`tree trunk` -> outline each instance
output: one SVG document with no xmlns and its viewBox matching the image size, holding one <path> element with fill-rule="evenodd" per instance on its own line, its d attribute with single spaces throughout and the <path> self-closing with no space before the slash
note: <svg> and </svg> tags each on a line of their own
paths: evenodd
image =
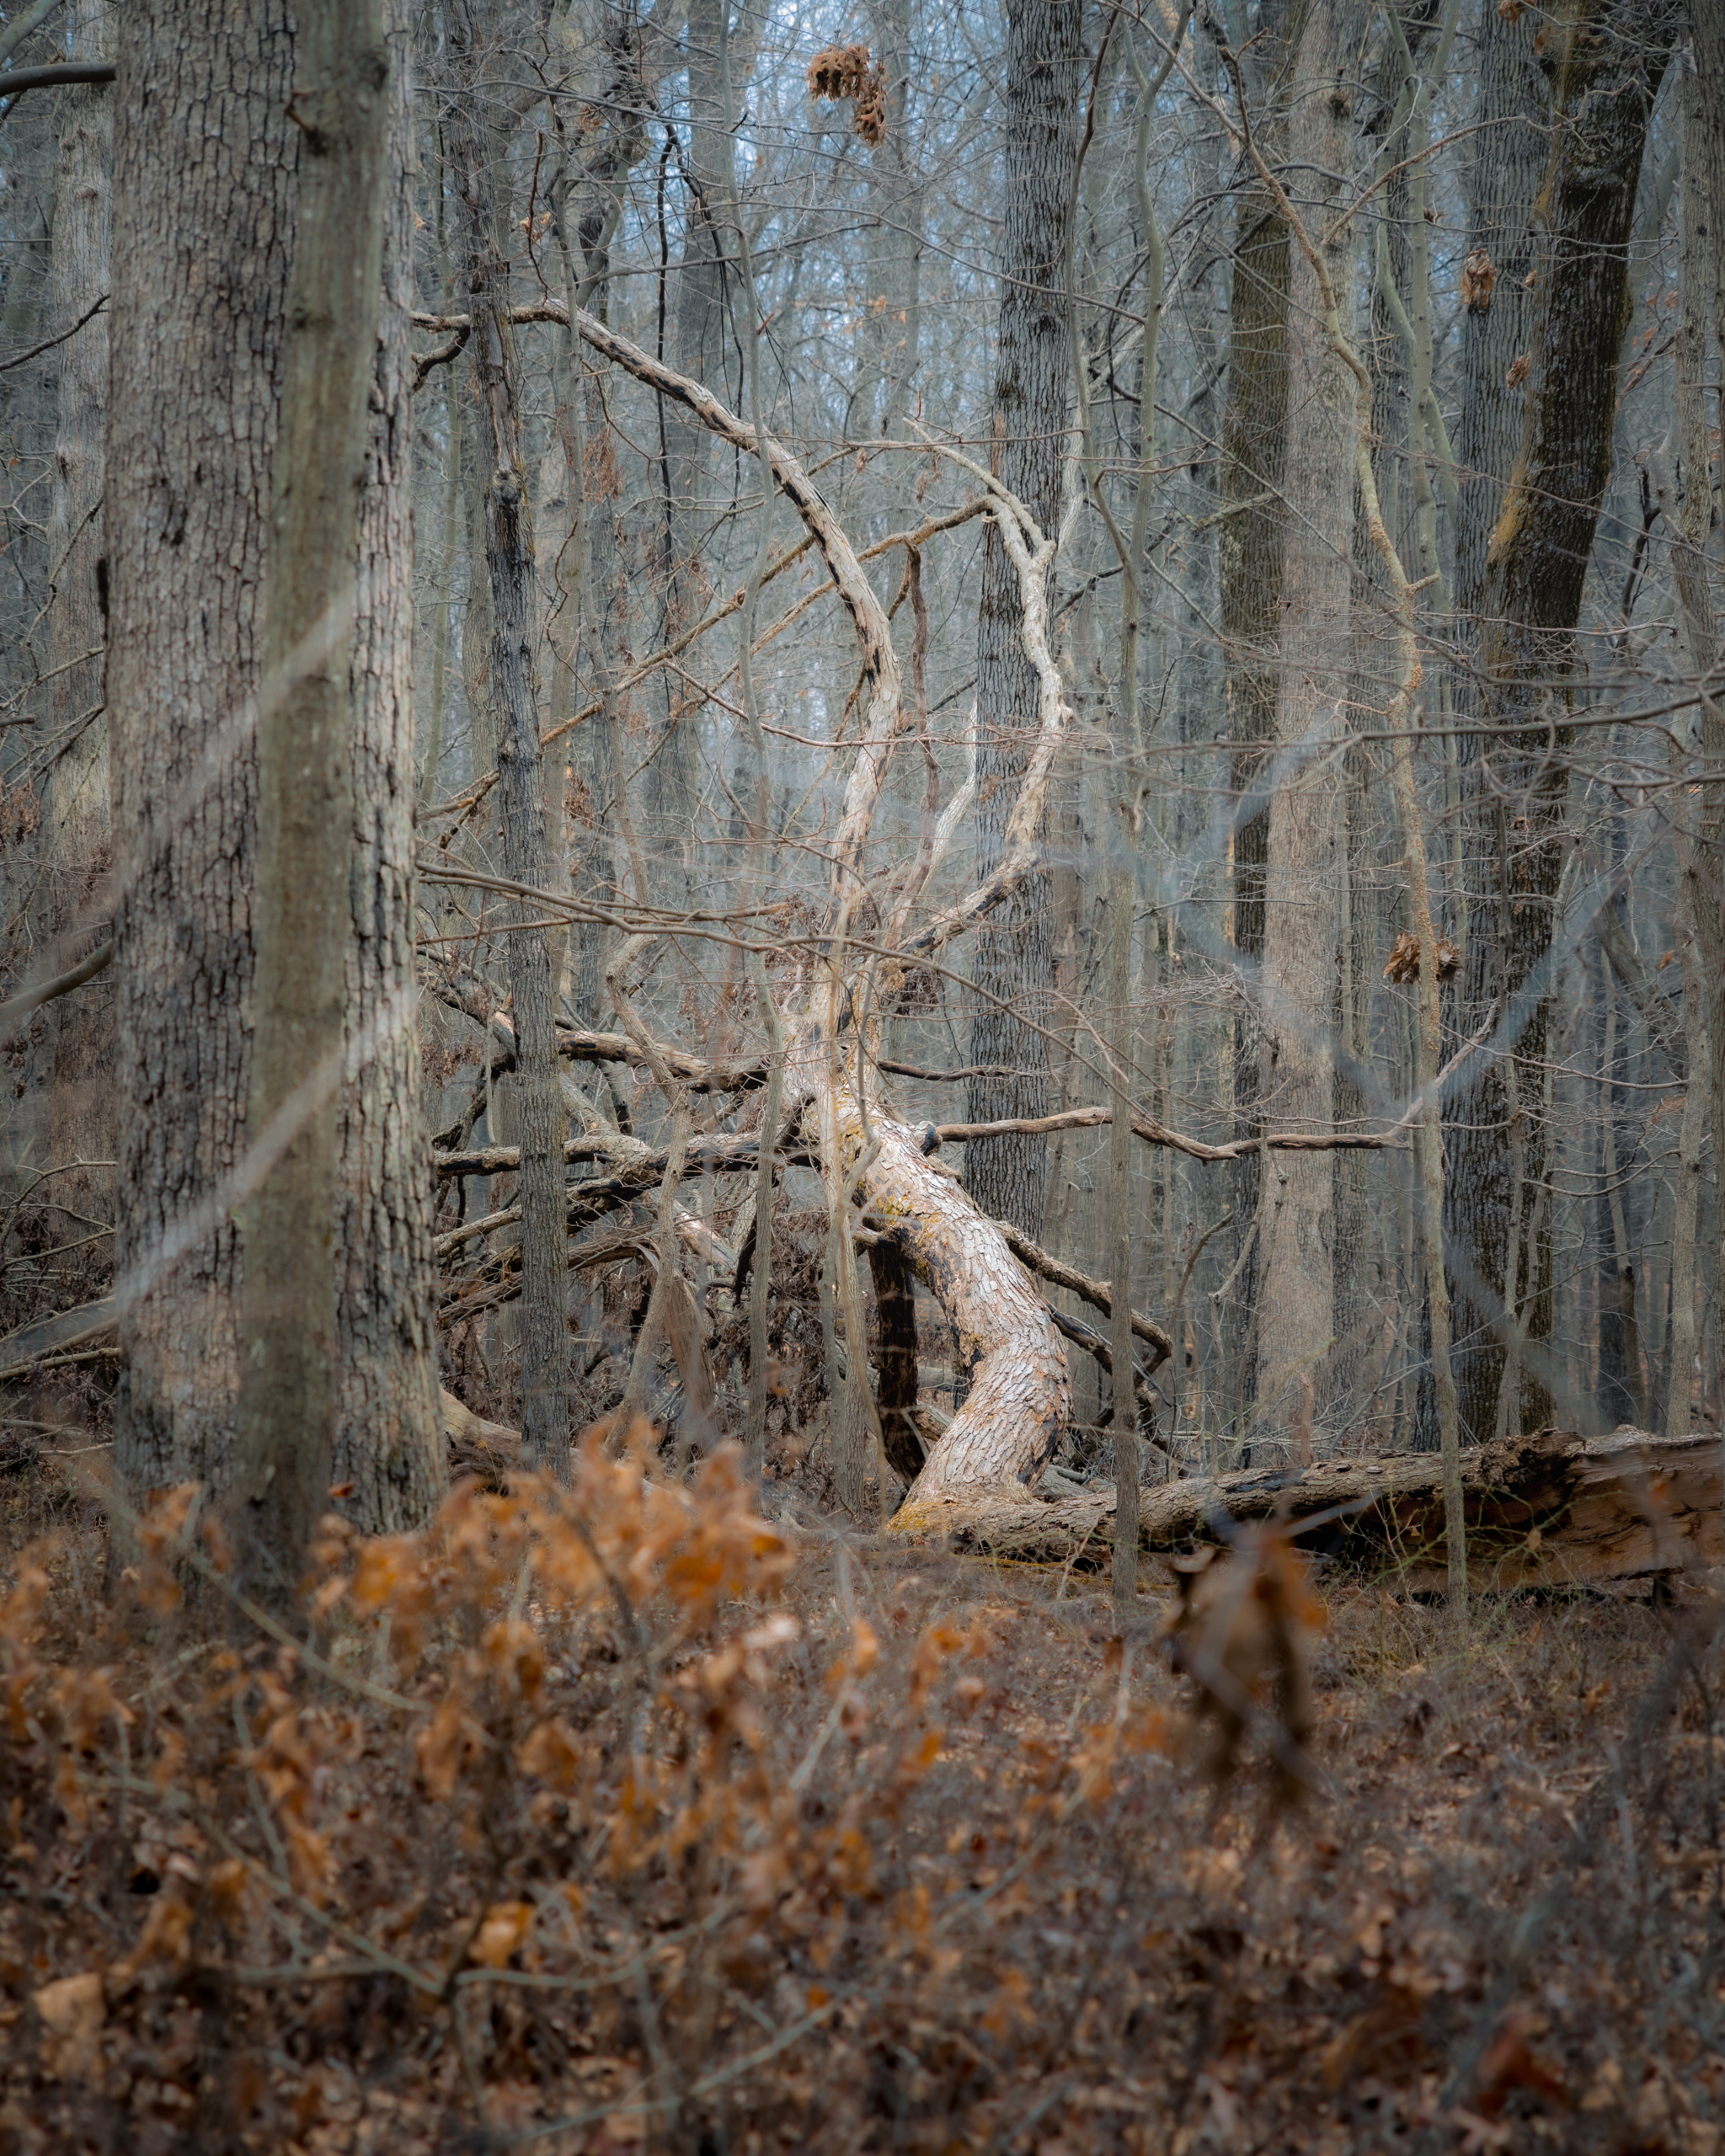
<svg viewBox="0 0 1725 2156">
<path fill-rule="evenodd" d="M 48 552 L 54 582 L 46 618 L 49 681 L 38 724 L 50 760 L 41 785 L 43 888 L 35 910 L 51 942 L 50 973 L 65 970 L 106 940 L 110 824 L 107 723 L 101 716 L 106 625 L 102 507 L 109 365 L 108 317 L 99 312 L 61 346 Z M 77 85 L 63 90 L 46 319 L 56 333 L 83 318 L 109 290 L 113 116 L 109 88 Z M 40 1166 L 114 1158 L 114 990 L 109 979 L 80 995 L 58 1000 L 47 1010 L 47 1100 L 35 1156 Z M 67 1241 L 81 1235 L 83 1220 L 111 1213 L 111 1171 L 57 1174 L 51 1188 Z M 69 25 L 69 57 L 100 61 L 109 11 L 100 0 L 75 0 Z"/>
<path fill-rule="evenodd" d="M 1711 1306 L 1718 1313 L 1725 1290 L 1725 788 L 1715 786 L 1705 790 L 1696 837 L 1684 869 L 1690 887 L 1691 914 L 1701 941 L 1707 990 L 1708 1073 L 1715 1178 L 1714 1240 Z M 1725 346 L 1725 10 L 1704 3 L 1692 10 L 1693 57 L 1700 91 L 1694 107 L 1700 137 L 1694 162 L 1706 223 L 1704 243 L 1712 255 L 1712 307 L 1715 338 Z M 1725 762 L 1725 717 L 1716 696 L 1701 709 L 1701 743 L 1707 766 L 1717 771 Z"/>
<path fill-rule="evenodd" d="M 241 1276 L 238 1229 L 227 1211 L 241 1154 L 249 1081 L 257 797 L 254 739 L 261 671 L 270 466 L 275 450 L 294 203 L 294 46 L 287 13 L 272 0 L 235 0 L 217 21 L 199 0 L 142 0 L 117 16 L 112 387 L 108 443 L 108 550 L 110 566 L 109 712 L 116 859 L 115 928 L 119 1156 L 116 1260 L 122 1366 L 116 1416 L 116 1468 L 132 1497 L 192 1478 L 222 1489 L 231 1475 Z"/>
<path fill-rule="evenodd" d="M 1319 279 L 1301 249 L 1292 259 L 1289 296 L 1287 521 L 1282 579 L 1282 664 L 1277 707 L 1276 785 L 1269 811 L 1261 997 L 1266 1049 L 1263 1090 L 1279 1128 L 1326 1133 L 1334 1109 L 1338 939 L 1345 917 L 1345 806 L 1338 750 L 1350 728 L 1342 701 L 1349 672 L 1357 383 L 1326 332 Z M 1262 1421 L 1283 1428 L 1327 1410 L 1334 1308 L 1335 1163 L 1316 1153 L 1276 1162 L 1264 1219 L 1257 1398 Z M 1289 150 L 1296 212 L 1325 253 L 1331 285 L 1339 294 L 1350 291 L 1348 226 L 1334 213 L 1348 183 L 1348 98 L 1342 72 L 1348 61 L 1339 0 L 1313 0 L 1295 65 Z"/>
<path fill-rule="evenodd" d="M 354 646 L 351 866 L 344 1022 L 347 1050 L 338 1103 L 337 1276 L 338 1386 L 332 1433 L 332 1481 L 352 1489 L 339 1507 L 366 1534 L 405 1532 L 429 1518 L 446 1482 L 431 1290 L 432 1211 L 415 1007 L 413 642 L 414 638 L 410 311 L 413 299 L 414 157 L 410 0 L 385 0 L 393 104 L 379 331 L 370 392 L 364 480 L 360 499 Z"/>
<path fill-rule="evenodd" d="M 1076 168 L 1082 0 L 1012 0 L 1008 8 L 1004 112 L 1006 211 L 994 394 L 993 470 L 1052 538 L 1059 528 L 1071 378 L 1063 265 Z M 1046 1111 L 1048 1058 L 1044 1036 L 1054 963 L 1046 879 L 1032 876 L 979 929 L 969 1061 L 1011 1073 L 969 1081 L 967 1113 L 972 1122 L 1039 1116 Z M 977 696 L 979 804 L 976 814 L 976 879 L 984 883 L 998 866 L 1038 718 L 1037 675 L 1023 648 L 1020 579 L 992 522 L 984 549 L 978 635 Z M 1039 1234 L 1044 1195 L 1046 1142 L 1040 1137 L 1012 1135 L 966 1146 L 965 1186 L 980 1211 Z"/>
<path fill-rule="evenodd" d="M 261 676 L 269 534 L 264 518 L 280 390 L 299 135 L 288 119 L 296 59 L 285 16 L 260 0 L 213 19 L 181 0 L 158 0 L 119 17 L 113 374 L 108 441 L 111 649 L 109 678 L 117 859 L 114 973 L 118 1014 L 118 1471 L 130 1498 L 192 1478 L 222 1492 L 232 1475 L 241 1273 L 233 1203 L 249 1082 L 257 862 L 255 727 Z M 406 316 L 409 271 L 405 72 L 397 77 L 394 182 L 386 231 L 382 337 L 366 347 L 371 408 L 358 538 L 351 808 L 344 805 L 351 912 L 337 1129 L 336 1384 L 332 1474 L 355 1487 L 345 1509 L 369 1531 L 410 1527 L 423 1519 L 443 1474 L 429 1320 L 429 1204 L 411 1011 L 413 850 Z M 397 51 L 406 33 L 397 0 L 390 0 Z"/>
<path fill-rule="evenodd" d="M 457 101 L 451 136 L 468 222 L 467 259 L 475 359 L 486 437 L 485 536 L 492 621 L 489 691 L 494 718 L 505 874 L 515 883 L 538 888 L 545 883 L 544 806 L 534 654 L 539 632 L 531 515 L 525 478 L 502 204 L 493 195 L 493 166 L 479 131 L 477 66 Z M 521 1338 L 523 1441 L 529 1458 L 541 1470 L 567 1475 L 569 1457 L 567 1268 L 561 1139 L 563 1118 L 557 1066 L 548 932 L 518 928 L 508 938 L 517 1053 L 513 1083 L 520 1104 L 523 1274 Z M 459 42 L 471 60 L 478 59 L 469 6 L 461 0 Z"/>
<path fill-rule="evenodd" d="M 1493 905 L 1476 910 L 1466 950 L 1457 1024 L 1466 1035 L 1494 1017 L 1514 1056 L 1519 1098 L 1538 1098 L 1551 987 L 1546 977 L 1562 864 L 1569 734 L 1564 722 L 1583 583 L 1608 472 L 1627 288 L 1627 249 L 1648 120 L 1671 47 L 1673 9 L 1592 0 L 1561 31 L 1553 89 L 1554 135 L 1539 205 L 1538 307 L 1528 344 L 1528 410 L 1522 444 L 1487 549 L 1484 601 L 1485 715 L 1503 729 L 1474 753 L 1468 814 L 1473 856 L 1492 862 Z M 1452 1101 L 1453 1147 L 1445 1222 L 1456 1263 L 1457 1382 L 1463 1432 L 1492 1435 L 1512 1314 L 1528 1311 L 1519 1414 L 1522 1429 L 1539 1429 L 1552 1419 L 1546 1346 L 1552 1331 L 1552 1242 L 1549 1214 L 1537 1241 L 1521 1237 L 1517 1278 L 1509 1278 L 1509 1229 L 1514 1203 L 1513 1108 L 1503 1051 L 1475 1056 Z M 1535 1191 L 1549 1178 L 1547 1133 L 1536 1123 L 1527 1129 L 1523 1177 Z"/>
<path fill-rule="evenodd" d="M 1264 888 L 1269 821 L 1267 805 L 1258 802 L 1275 724 L 1277 691 L 1273 643 L 1281 625 L 1283 490 L 1288 443 L 1289 230 L 1267 191 L 1255 187 L 1239 197 L 1227 338 L 1227 385 L 1221 431 L 1219 584 L 1231 787 L 1237 800 L 1232 837 L 1232 939 L 1243 975 L 1252 979 L 1264 950 Z M 1263 1257 L 1254 1241 L 1265 1169 L 1254 1152 L 1231 1170 L 1234 1257 L 1241 1289 L 1220 1319 L 1230 1329 L 1239 1397 L 1224 1400 L 1221 1414 L 1245 1416 L 1256 1391 L 1257 1356 L 1249 1350 L 1249 1317 Z M 1255 1137 L 1265 1128 L 1259 1101 L 1262 1048 L 1256 1006 L 1236 1006 L 1232 1065 L 1237 1137 Z M 1273 75 L 1284 9 L 1278 9 L 1275 40 L 1259 69 Z M 1260 99 L 1255 125 L 1276 125 Z"/>
<path fill-rule="evenodd" d="M 358 506 L 377 336 L 391 99 L 381 0 L 303 0 L 295 96 L 303 139 L 273 491 L 264 680 L 257 739 L 259 808 L 254 910 L 257 963 L 244 1207 L 245 1270 L 236 1487 L 247 1508 L 244 1566 L 286 1601 L 296 1588 L 310 1534 L 326 1506 L 338 1363 L 334 1269 L 339 1083 L 344 1048 L 353 790 L 351 748 Z"/>
<path fill-rule="evenodd" d="M 1572 1593 L 1579 1587 L 1695 1574 L 1721 1561 L 1721 1461 L 1717 1438 L 1702 1433 L 1670 1439 L 1637 1431 L 1584 1444 L 1567 1433 L 1552 1431 L 1462 1454 L 1459 1504 L 1469 1551 L 1484 1592 L 1514 1593 L 1543 1588 Z M 1178 1482 L 1145 1492 L 1139 1540 L 1145 1550 L 1183 1550 L 1215 1542 L 1221 1521 L 1275 1519 L 1300 1546 L 1418 1595 L 1444 1591 L 1448 1577 L 1444 1470 L 1429 1452 L 1322 1462 L 1300 1472 L 1254 1470 Z M 1026 1559 L 1098 1567 L 1105 1560 L 1114 1509 L 1113 1492 L 1106 1490 L 1058 1502 L 1002 1497 L 979 1505 L 959 1528 L 959 1547 Z"/>
</svg>

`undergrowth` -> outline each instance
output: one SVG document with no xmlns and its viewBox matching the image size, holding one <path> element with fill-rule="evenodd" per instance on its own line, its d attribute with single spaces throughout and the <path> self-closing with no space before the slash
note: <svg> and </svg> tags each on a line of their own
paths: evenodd
<svg viewBox="0 0 1725 2156">
<path fill-rule="evenodd" d="M 1682 1610 L 1598 1600 L 1481 1607 L 1467 1641 L 1384 1583 L 1319 1582 L 1326 1625 L 1297 1645 L 1314 1786 L 1278 1809 L 1279 1730 L 1259 1711 L 1227 1783 L 1195 1721 L 1206 1694 L 1169 1666 L 1159 1584 L 1122 1634 L 1091 1581 L 769 1526 L 731 1453 L 675 1487 L 644 1449 L 618 1460 L 590 1443 L 570 1486 L 458 1490 L 425 1535 L 369 1544 L 328 1523 L 304 1620 L 288 1637 L 225 1593 L 222 1540 L 185 1490 L 164 1499 L 109 1593 L 104 1529 L 87 1502 L 4 1559 L 0 1620 L 0 2151 L 290 2150 L 780 2151 L 1628 2150 L 1707 2156 L 1725 2101 L 1716 1625 L 1702 1597 Z"/>
</svg>

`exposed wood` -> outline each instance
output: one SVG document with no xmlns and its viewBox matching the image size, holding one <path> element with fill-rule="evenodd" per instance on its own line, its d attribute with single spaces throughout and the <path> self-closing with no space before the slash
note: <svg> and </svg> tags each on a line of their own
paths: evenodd
<svg viewBox="0 0 1725 2156">
<path fill-rule="evenodd" d="M 1461 1454 L 1471 1592 L 1598 1585 L 1702 1569 L 1725 1558 L 1721 1518 L 1721 1454 L 1717 1439 L 1706 1432 L 1669 1440 L 1626 1428 L 1591 1444 L 1557 1430 Z M 1227 1521 L 1285 1518 L 1300 1546 L 1348 1566 L 1392 1576 L 1398 1588 L 1423 1594 L 1448 1586 L 1442 1461 L 1434 1452 L 1324 1461 L 1300 1470 L 1255 1470 L 1168 1484 L 1141 1492 L 1140 1547 L 1150 1551 L 1177 1551 L 1222 1540 Z M 916 1532 L 952 1531 L 959 1547 L 1039 1561 L 1076 1561 L 1098 1570 L 1106 1563 L 1114 1508 L 1113 1490 L 1104 1486 L 1083 1496 L 1051 1502 L 997 1501 L 926 1508 Z"/>
</svg>

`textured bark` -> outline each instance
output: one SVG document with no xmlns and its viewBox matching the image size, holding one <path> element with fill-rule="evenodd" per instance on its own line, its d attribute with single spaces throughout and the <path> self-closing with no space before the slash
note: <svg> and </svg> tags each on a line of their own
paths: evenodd
<svg viewBox="0 0 1725 2156">
<path fill-rule="evenodd" d="M 367 393 L 375 366 L 389 125 L 388 68 L 381 0 L 302 0 L 298 60 L 303 138 L 273 491 L 264 675 L 258 731 L 259 823 L 254 899 L 257 963 L 249 1107 L 241 1374 L 235 1481 L 246 1526 L 242 1571 L 281 1599 L 292 1597 L 312 1531 L 327 1503 L 331 1424 L 338 1380 L 334 1259 L 338 1139 L 335 1099 L 343 1053 L 350 853 L 355 572 Z"/>
<path fill-rule="evenodd" d="M 110 791 L 105 719 L 101 717 L 106 624 L 99 567 L 104 549 L 102 505 L 109 363 L 108 316 L 99 312 L 61 346 L 48 548 L 54 583 L 46 615 L 48 680 L 37 727 L 51 756 L 41 784 L 43 874 L 36 908 L 55 970 L 77 963 L 106 935 Z M 109 289 L 113 122 L 109 88 L 75 86 L 62 93 L 51 264 L 46 288 L 45 319 L 56 331 L 81 320 Z M 114 1158 L 114 996 L 109 982 L 83 996 L 59 1002 L 48 1017 L 46 1113 L 36 1150 L 40 1166 Z M 109 1171 L 56 1176 L 51 1193 L 61 1207 L 67 1240 L 81 1232 L 70 1214 L 105 1218 L 112 1208 Z M 99 0 L 75 0 L 68 26 L 71 53 L 79 60 L 101 60 L 108 10 Z"/>
<path fill-rule="evenodd" d="M 412 379 L 409 315 L 413 296 L 414 165 L 411 0 L 385 0 L 393 99 L 379 329 L 371 392 L 356 568 L 350 908 L 344 1017 L 347 1056 L 338 1103 L 337 1321 L 339 1356 L 331 1449 L 333 1483 L 353 1489 L 339 1507 L 365 1533 L 404 1532 L 428 1518 L 445 1485 L 431 1291 L 432 1216 L 415 1002 L 413 648 Z"/>
<path fill-rule="evenodd" d="M 494 717 L 505 874 L 515 883 L 540 888 L 545 882 L 544 801 L 534 656 L 539 630 L 531 514 L 523 466 L 517 376 L 510 321 L 504 205 L 493 194 L 495 176 L 479 131 L 478 75 L 469 8 L 462 7 L 459 44 L 472 71 L 456 101 L 451 139 L 467 219 L 467 256 L 475 365 L 485 426 L 485 541 L 492 624 L 489 690 Z M 520 1110 L 523 1269 L 521 1342 L 523 1438 L 530 1458 L 543 1470 L 566 1474 L 569 1459 L 567 1275 L 561 1159 L 562 1112 L 557 1072 L 549 940 L 544 928 L 512 932 L 508 948 L 518 1060 L 513 1081 Z"/>
<path fill-rule="evenodd" d="M 1467 245 L 1470 258 L 1483 253 L 1492 265 L 1490 292 L 1462 308 L 1460 327 L 1461 403 L 1456 435 L 1458 518 L 1455 536 L 1455 597 L 1461 632 L 1477 643 L 1486 596 L 1487 546 L 1524 435 L 1530 392 L 1506 380 L 1513 362 L 1529 348 L 1538 301 L 1530 280 L 1539 242 L 1532 216 L 1550 154 L 1551 91 L 1535 47 L 1542 18 L 1482 0 L 1475 35 L 1479 82 L 1471 120 L 1476 131 L 1469 182 Z"/>
<path fill-rule="evenodd" d="M 1725 1171 L 1718 1166 L 1725 1158 L 1725 787 L 1706 788 L 1696 839 L 1685 866 L 1692 915 L 1701 940 L 1708 995 L 1707 1024 L 1713 1158 L 1719 1195 L 1716 1201 L 1712 1281 L 1714 1309 L 1725 1292 Z M 1700 90 L 1696 104 L 1699 138 L 1694 157 L 1696 204 L 1703 219 L 1696 251 L 1711 255 L 1712 313 L 1716 339 L 1725 341 L 1725 8 L 1705 3 L 1692 9 L 1693 58 Z M 1701 744 L 1711 769 L 1725 766 L 1725 717 L 1716 696 L 1702 707 Z"/>
<path fill-rule="evenodd" d="M 1338 751 L 1349 728 L 1343 699 L 1349 671 L 1357 382 L 1327 333 L 1321 280 L 1302 249 L 1295 249 L 1289 286 L 1287 520 L 1281 593 L 1283 645 L 1276 717 L 1278 782 L 1269 810 L 1261 994 L 1265 1049 L 1263 1091 L 1280 1125 L 1322 1135 L 1332 1122 L 1335 1085 L 1333 1041 L 1346 873 L 1343 783 Z M 1325 1155 L 1278 1161 L 1261 1230 L 1258 1405 L 1263 1424 L 1277 1428 L 1326 1411 L 1334 1305 L 1334 1165 Z M 1332 289 L 1348 292 L 1349 226 L 1335 214 L 1348 183 L 1349 114 L 1341 0 L 1313 0 L 1295 60 L 1288 149 L 1296 211 L 1323 253 Z"/>
<path fill-rule="evenodd" d="M 1263 778 L 1278 700 L 1273 642 L 1279 628 L 1283 552 L 1283 488 L 1288 441 L 1288 306 L 1290 243 L 1288 227 L 1266 191 L 1255 187 L 1239 198 L 1227 335 L 1227 384 L 1222 418 L 1218 568 L 1231 786 L 1240 803 L 1232 836 L 1232 941 L 1248 977 L 1264 948 L 1264 887 L 1269 823 L 1267 805 L 1250 805 Z M 1262 1252 L 1247 1246 L 1258 1213 L 1264 1165 L 1255 1153 L 1243 1157 L 1233 1177 L 1234 1248 L 1246 1284 L 1228 1316 L 1242 1398 L 1224 1402 L 1225 1415 L 1247 1406 L 1255 1393 L 1257 1356 L 1247 1353 L 1247 1327 Z M 1259 1098 L 1261 1052 L 1256 1010 L 1246 1006 L 1238 1017 L 1232 1065 L 1237 1135 L 1248 1139 L 1264 1128 Z M 1276 121 L 1260 100 L 1256 123 L 1261 132 Z M 1270 15 L 1278 41 L 1285 8 Z"/>
<path fill-rule="evenodd" d="M 1467 940 L 1457 1022 L 1471 1033 L 1493 1012 L 1511 1021 L 1519 1098 L 1537 1101 L 1546 1040 L 1550 985 L 1544 979 L 1561 870 L 1567 773 L 1566 675 L 1610 459 L 1627 287 L 1627 248 L 1648 118 L 1677 23 L 1673 6 L 1594 0 L 1550 29 L 1554 133 L 1535 214 L 1541 231 L 1525 434 L 1487 550 L 1482 648 L 1487 714 L 1502 730 L 1475 751 L 1467 803 L 1474 858 L 1488 861 L 1490 883 Z M 1502 1054 L 1476 1057 L 1450 1107 L 1454 1129 L 1445 1219 L 1455 1272 L 1457 1383 L 1463 1431 L 1480 1439 L 1493 1433 L 1509 1318 L 1525 1315 L 1527 1349 L 1521 1364 L 1519 1427 L 1535 1429 L 1551 1420 L 1551 1388 L 1543 1353 L 1553 1323 L 1551 1209 L 1539 1238 L 1521 1237 L 1515 1278 L 1508 1278 L 1517 1159 L 1510 1074 Z M 1549 1176 L 1547 1133 L 1530 1118 L 1521 1161 L 1526 1187 L 1537 1191 Z"/>
<path fill-rule="evenodd" d="M 1012 0 L 1008 8 L 1003 116 L 1006 216 L 1000 265 L 1002 285 L 996 346 L 991 468 L 1051 538 L 1059 528 L 1071 376 L 1063 266 L 1078 148 L 1081 0 Z M 1049 898 L 1044 878 L 1034 875 L 993 913 L 977 937 L 970 1062 L 1011 1072 L 969 1082 L 967 1113 L 975 1121 L 1042 1114 L 1046 1107 L 1048 1059 L 1043 1033 L 1054 972 Z M 1012 813 L 1037 732 L 1039 698 L 1036 673 L 1023 647 L 1021 581 L 996 526 L 991 525 L 983 558 L 978 634 L 979 802 L 976 814 L 976 881 L 985 883 L 1004 857 Z M 1012 1135 L 966 1147 L 965 1186 L 980 1211 L 1039 1234 L 1044 1195 L 1046 1145 L 1035 1136 Z"/>
<path fill-rule="evenodd" d="M 242 1146 L 251 1057 L 246 1004 L 253 988 L 256 767 L 253 739 L 261 670 L 268 516 L 294 205 L 294 51 L 286 11 L 273 0 L 235 0 L 216 24 L 200 0 L 146 0 L 117 16 L 112 394 L 108 440 L 108 547 L 111 580 L 109 689 L 117 890 L 115 919 L 119 1156 L 116 1255 L 123 1361 L 117 1405 L 116 1467 L 133 1495 L 195 1477 L 222 1488 L 230 1475 L 240 1284 L 238 1230 L 226 1211 Z"/>
<path fill-rule="evenodd" d="M 108 440 L 112 652 L 109 679 L 116 833 L 115 982 L 118 1011 L 120 1389 L 116 1461 L 131 1496 L 194 1477 L 222 1490 L 232 1472 L 241 1268 L 231 1204 L 248 1102 L 256 833 L 255 722 L 262 664 L 268 528 L 300 135 L 286 116 L 296 71 L 286 16 L 259 0 L 224 13 L 164 0 L 119 18 L 113 384 Z M 417 1524 L 441 1479 L 429 1329 L 429 1208 L 411 1023 L 412 787 L 406 318 L 409 270 L 405 136 L 398 132 L 357 563 L 351 944 L 344 1018 L 348 1052 L 339 1104 L 337 1315 L 339 1369 L 332 1459 L 355 1524 L 374 1531 Z M 392 0 L 392 37 L 405 36 L 402 13 Z"/>
<path fill-rule="evenodd" d="M 868 1118 L 868 1136 L 879 1145 L 860 1183 L 868 1213 L 940 1303 L 955 1329 L 957 1353 L 969 1382 L 963 1404 L 929 1454 L 891 1525 L 894 1533 L 913 1533 L 972 1502 L 979 1489 L 1033 1484 L 1046 1465 L 1071 1407 L 1065 1355 L 1044 1300 L 1010 1251 L 997 1225 L 977 1214 L 964 1192 L 922 1155 L 915 1129 L 883 1117 L 877 1107 Z M 855 1161 L 863 1144 L 863 1122 L 850 1086 L 841 1084 L 830 1104 L 841 1161 Z"/>
</svg>

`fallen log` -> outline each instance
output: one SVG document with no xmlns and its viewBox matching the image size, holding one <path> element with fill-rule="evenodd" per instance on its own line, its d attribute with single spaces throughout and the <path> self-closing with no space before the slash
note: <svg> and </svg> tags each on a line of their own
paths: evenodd
<svg viewBox="0 0 1725 2156">
<path fill-rule="evenodd" d="M 1624 1427 L 1608 1438 L 1585 1443 L 1573 1433 L 1554 1431 L 1462 1453 L 1470 1587 L 1489 1593 L 1531 1587 L 1588 1586 L 1701 1570 L 1725 1560 L 1721 1439 L 1709 1433 L 1667 1439 Z M 1226 1540 L 1228 1522 L 1283 1518 L 1300 1547 L 1361 1572 L 1394 1574 L 1398 1588 L 1421 1593 L 1443 1590 L 1447 1572 L 1440 1458 L 1433 1453 L 1333 1460 L 1297 1469 L 1250 1470 L 1144 1488 L 1140 1505 L 1140 1549 L 1172 1554 Z M 926 1504 L 913 1533 L 947 1533 L 956 1549 L 1099 1569 L 1109 1561 L 1114 1505 L 1113 1486 L 1100 1484 L 1080 1495 L 1041 1501 L 1015 1490 L 969 1493 L 946 1507 Z"/>
</svg>

